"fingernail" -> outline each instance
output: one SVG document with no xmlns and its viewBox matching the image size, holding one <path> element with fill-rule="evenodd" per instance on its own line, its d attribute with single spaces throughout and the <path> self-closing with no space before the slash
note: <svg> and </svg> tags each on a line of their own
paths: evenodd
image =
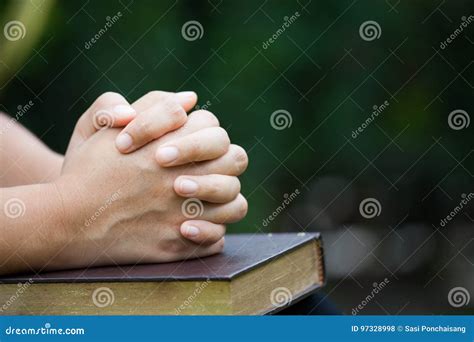
<svg viewBox="0 0 474 342">
<path fill-rule="evenodd" d="M 190 236 L 193 237 L 197 236 L 200 232 L 199 228 L 192 226 L 187 226 L 184 228 L 184 232 L 186 236 Z"/>
<path fill-rule="evenodd" d="M 125 151 L 129 149 L 132 145 L 133 142 L 131 137 L 130 135 L 126 133 L 123 133 L 118 136 L 117 137 L 115 141 L 116 145 L 117 148 L 121 151 Z"/>
<path fill-rule="evenodd" d="M 114 107 L 114 112 L 117 116 L 119 118 L 127 118 L 136 113 L 136 111 L 129 105 L 118 105 Z"/>
<path fill-rule="evenodd" d="M 183 102 L 191 101 L 191 100 L 195 99 L 197 95 L 192 91 L 186 91 L 177 93 L 176 94 L 178 101 Z"/>
<path fill-rule="evenodd" d="M 162 147 L 158 149 L 156 156 L 158 162 L 165 164 L 169 163 L 173 161 L 178 158 L 179 152 L 177 148 L 172 146 L 165 146 L 167 147 Z"/>
<path fill-rule="evenodd" d="M 198 189 L 198 184 L 194 181 L 188 179 L 184 179 L 180 181 L 179 188 L 181 193 L 190 195 L 196 193 Z"/>
</svg>

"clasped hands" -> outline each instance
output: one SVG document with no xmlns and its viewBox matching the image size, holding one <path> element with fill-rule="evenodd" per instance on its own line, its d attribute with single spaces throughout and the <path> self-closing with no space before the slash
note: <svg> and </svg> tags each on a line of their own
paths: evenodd
<svg viewBox="0 0 474 342">
<path fill-rule="evenodd" d="M 67 218 L 65 235 L 69 246 L 60 252 L 59 259 L 72 267 L 80 267 L 97 265 L 165 262 L 210 255 L 220 252 L 224 245 L 225 225 L 242 219 L 247 214 L 247 202 L 240 192 L 240 183 L 237 177 L 243 173 L 248 163 L 247 155 L 243 148 L 232 144 L 226 131 L 220 127 L 217 118 L 209 111 L 199 110 L 186 114 L 196 105 L 197 97 L 194 92 L 171 93 L 158 91 L 152 91 L 130 105 L 125 98 L 116 93 L 107 93 L 100 96 L 78 121 L 68 147 L 60 176 L 55 184 L 61 196 L 63 211 L 75 206 L 74 214 L 63 213 Z"/>
</svg>

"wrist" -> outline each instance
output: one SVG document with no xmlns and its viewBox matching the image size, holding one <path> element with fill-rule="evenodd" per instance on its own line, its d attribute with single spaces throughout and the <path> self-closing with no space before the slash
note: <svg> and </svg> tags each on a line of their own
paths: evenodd
<svg viewBox="0 0 474 342">
<path fill-rule="evenodd" d="M 89 266 L 98 261 L 103 251 L 102 244 L 102 240 L 105 227 L 108 227 L 112 216 L 109 216 L 106 210 L 102 210 L 105 204 L 101 202 L 100 190 L 94 192 L 87 190 L 94 187 L 84 178 L 74 174 L 68 174 L 60 176 L 57 181 L 53 182 L 57 196 L 61 204 L 57 209 L 60 210 L 61 226 L 63 229 L 62 243 L 65 247 L 59 251 L 56 259 L 57 265 L 53 268 L 76 268 Z"/>
<path fill-rule="evenodd" d="M 51 269 L 69 268 L 82 265 L 84 255 L 80 251 L 79 246 L 82 246 L 84 241 L 87 240 L 85 234 L 86 232 L 84 224 L 88 207 L 92 207 L 91 201 L 84 197 L 82 193 L 82 188 L 73 176 L 66 176 L 62 175 L 53 182 L 49 183 L 52 192 L 51 196 L 56 204 L 57 227 L 60 227 L 56 233 L 58 234 L 56 245 L 57 253 L 51 265 Z"/>
<path fill-rule="evenodd" d="M 54 182 L 58 180 L 61 175 L 61 172 L 64 160 L 64 156 L 60 154 L 53 151 L 50 151 L 49 155 L 48 156 L 45 161 L 45 165 L 48 165 L 48 167 L 51 170 L 49 174 L 43 180 L 43 182 L 48 183 Z"/>
</svg>

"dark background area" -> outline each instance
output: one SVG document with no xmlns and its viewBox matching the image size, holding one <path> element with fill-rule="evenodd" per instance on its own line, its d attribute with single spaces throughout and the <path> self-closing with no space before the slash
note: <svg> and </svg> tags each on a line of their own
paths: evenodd
<svg viewBox="0 0 474 342">
<path fill-rule="evenodd" d="M 20 106 L 33 100 L 34 106 L 18 120 L 34 132 L 56 151 L 64 152 L 77 119 L 101 93 L 115 90 L 132 102 L 150 90 L 197 91 L 200 105 L 216 114 L 233 141 L 247 149 L 250 160 L 249 170 L 242 177 L 243 193 L 249 200 L 250 210 L 246 220 L 229 227 L 228 232 L 322 231 L 325 242 L 329 280 L 324 292 L 347 314 L 371 292 L 373 283 L 388 278 L 391 282 L 359 313 L 364 314 L 406 314 L 473 313 L 472 304 L 457 308 L 448 304 L 448 292 L 455 287 L 463 287 L 474 296 L 474 212 L 472 202 L 443 227 L 440 222 L 474 190 L 473 124 L 454 130 L 449 124 L 448 115 L 455 110 L 464 110 L 468 120 L 474 113 L 474 19 L 443 49 L 440 45 L 474 13 L 473 1 L 372 1 L 342 0 L 334 2 L 308 0 L 290 1 L 56 1 L 49 10 L 41 1 L 0 1 L 1 26 L 14 19 L 11 7 L 27 7 L 32 14 L 29 22 L 25 22 L 26 31 L 40 15 L 48 15 L 38 40 L 30 45 L 25 53 L 4 59 L 0 54 L 0 109 L 14 116 Z M 204 28 L 200 39 L 189 41 L 183 38 L 181 27 L 190 20 L 197 20 Z M 369 41 L 362 39 L 358 28 L 369 19 L 380 25 L 380 38 Z M 362 216 L 358 205 L 366 198 L 375 198 L 380 204 L 379 215 L 371 219 Z M 271 125 L 271 114 L 278 110 L 288 111 L 292 125 L 279 131 Z M 123 15 L 88 50 L 85 46 L 118 11 Z M 375 105 L 380 107 L 386 100 L 389 104 L 355 139 L 351 136 L 370 117 Z M 295 189 L 301 193 L 267 225 L 263 223 Z M 296 11 L 300 15 L 281 33 L 276 33 Z M 9 42 L 1 35 L 0 42 L 5 47 L 22 41 Z M 265 49 L 263 44 L 275 34 L 278 38 Z"/>
</svg>

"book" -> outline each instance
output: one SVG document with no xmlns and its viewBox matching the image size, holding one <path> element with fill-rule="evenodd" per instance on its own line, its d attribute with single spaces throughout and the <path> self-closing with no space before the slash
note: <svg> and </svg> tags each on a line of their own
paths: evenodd
<svg viewBox="0 0 474 342">
<path fill-rule="evenodd" d="M 32 275 L 19 275 L 0 278 L 0 315 L 256 315 L 274 313 L 303 298 L 322 286 L 325 282 L 322 242 L 319 233 L 308 233 L 286 234 L 245 234 L 227 235 L 224 251 L 214 256 L 169 263 L 89 268 L 80 270 L 58 271 Z"/>
</svg>

